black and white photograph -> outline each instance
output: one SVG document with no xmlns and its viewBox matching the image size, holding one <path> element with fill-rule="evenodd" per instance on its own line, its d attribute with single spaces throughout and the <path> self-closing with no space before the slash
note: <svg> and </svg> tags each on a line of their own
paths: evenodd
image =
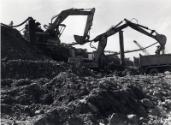
<svg viewBox="0 0 171 125">
<path fill-rule="evenodd" d="M 1 114 L 0 125 L 171 125 L 171 13 L 171 0 L 0 0 L 0 15 L 1 71 L 0 77 L 1 81 L 0 114 Z"/>
</svg>

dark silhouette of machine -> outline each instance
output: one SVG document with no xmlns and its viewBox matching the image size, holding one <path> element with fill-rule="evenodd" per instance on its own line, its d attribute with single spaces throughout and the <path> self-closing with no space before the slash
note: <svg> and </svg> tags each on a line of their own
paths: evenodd
<svg viewBox="0 0 171 125">
<path fill-rule="evenodd" d="M 89 39 L 89 33 L 92 25 L 93 17 L 95 12 L 95 8 L 89 9 L 75 9 L 71 8 L 73 9 L 69 9 L 61 11 L 59 14 L 51 18 L 51 23 L 48 24 L 50 25 L 45 25 L 45 31 L 42 30 L 41 31 L 39 27 L 38 29 L 39 23 L 34 20 L 34 19 L 30 17 L 27 19 L 28 23 L 26 26 L 25 31 L 25 36 L 28 36 L 25 38 L 33 43 L 35 42 L 38 43 L 46 42 L 47 44 L 54 43 L 61 44 L 60 37 L 64 30 L 66 26 L 66 25 L 61 23 L 69 16 L 74 15 L 87 16 L 87 19 L 85 28 L 83 36 L 74 35 L 75 41 L 80 44 L 87 42 Z"/>
<path fill-rule="evenodd" d="M 27 22 L 29 22 L 25 26 L 24 36 L 26 40 L 33 44 L 36 44 L 40 48 L 47 54 L 55 59 L 61 58 L 63 60 L 76 64 L 84 65 L 86 61 L 86 65 L 90 67 L 103 68 L 111 62 L 117 67 L 122 67 L 123 70 L 127 64 L 133 63 L 125 58 L 125 53 L 133 52 L 143 50 L 143 51 L 147 48 L 152 46 L 159 42 L 156 52 L 155 50 L 156 55 L 152 56 L 154 58 L 150 62 L 156 62 L 153 60 L 160 60 L 161 58 L 165 60 L 162 64 L 166 63 L 170 68 L 170 63 L 171 61 L 167 61 L 166 57 L 170 57 L 170 55 L 162 56 L 167 54 L 164 54 L 166 40 L 167 40 L 166 36 L 155 31 L 147 27 L 131 21 L 127 19 L 125 19 L 109 29 L 105 32 L 95 37 L 94 39 L 90 40 L 89 32 L 90 32 L 95 11 L 95 7 L 91 9 L 69 9 L 61 11 L 59 14 L 51 18 L 51 24 L 44 26 L 45 30 L 42 30 L 40 23 L 35 20 L 31 17 L 27 18 L 25 21 L 18 25 L 14 26 L 11 23 L 11 27 L 17 27 L 22 25 Z M 72 15 L 76 15 L 87 16 L 86 24 L 83 36 L 74 35 L 75 43 L 69 44 L 65 44 L 64 47 L 61 43 L 60 37 L 64 30 L 66 25 L 61 23 L 68 17 Z M 143 48 L 139 43 L 135 42 L 139 47 L 139 50 L 135 50 L 125 51 L 124 48 L 124 42 L 123 29 L 127 28 L 127 26 L 139 32 L 156 40 L 157 42 L 147 47 Z M 107 56 L 105 54 L 105 48 L 107 44 L 107 39 L 112 35 L 117 34 L 115 33 L 119 33 L 120 48 L 120 52 Z M 79 49 L 74 48 L 72 45 L 78 44 L 82 45 L 89 42 L 91 43 L 94 42 L 98 42 L 98 46 L 95 52 L 91 53 L 87 53 L 86 51 Z M 148 69 L 145 62 L 148 62 L 149 56 L 140 56 L 139 61 L 141 65 L 141 69 L 149 70 L 149 66 L 151 69 L 151 65 L 148 65 Z M 156 64 L 158 68 L 161 67 L 160 64 Z M 120 54 L 120 59 L 115 55 Z"/>
<path fill-rule="evenodd" d="M 79 53 L 80 50 L 75 49 L 75 48 L 70 45 L 63 43 L 61 43 L 60 37 L 62 34 L 66 26 L 65 24 L 62 24 L 65 19 L 69 16 L 87 16 L 87 18 L 83 36 L 75 35 L 74 34 L 74 38 L 77 44 L 82 44 L 89 41 L 90 36 L 89 35 L 89 34 L 92 24 L 95 11 L 95 8 L 87 9 L 79 9 L 71 8 L 73 9 L 69 9 L 61 11 L 58 15 L 52 17 L 50 22 L 49 25 L 44 25 L 45 30 L 41 29 L 41 24 L 31 17 L 29 17 L 24 21 L 18 25 L 10 25 L 10 27 L 14 27 L 12 28 L 18 27 L 24 24 L 26 24 L 24 30 L 24 38 L 33 45 L 35 45 L 42 50 L 43 50 L 44 53 L 49 56 L 56 60 L 66 61 L 69 59 L 67 58 L 76 54 L 74 53 Z M 84 50 L 81 50 L 81 52 L 82 54 Z M 75 27 L 78 28 L 80 27 Z"/>
<path fill-rule="evenodd" d="M 148 27 L 138 24 L 132 22 L 126 19 L 124 19 L 124 20 L 120 22 L 115 26 L 110 28 L 110 29 L 103 33 L 95 37 L 92 41 L 97 42 L 98 42 L 98 46 L 94 57 L 95 62 L 100 66 L 104 64 L 103 60 L 104 50 L 107 44 L 107 38 L 119 32 L 120 48 L 121 61 L 121 65 L 125 66 L 125 58 L 124 53 L 127 53 L 124 51 L 123 32 L 122 30 L 128 27 L 129 27 L 137 31 L 154 39 L 158 42 L 160 46 L 158 48 L 156 52 L 157 55 L 161 54 L 161 51 L 163 55 L 164 53 L 164 52 L 166 41 L 167 39 L 165 35 L 157 33 L 156 31 L 148 28 Z"/>
</svg>

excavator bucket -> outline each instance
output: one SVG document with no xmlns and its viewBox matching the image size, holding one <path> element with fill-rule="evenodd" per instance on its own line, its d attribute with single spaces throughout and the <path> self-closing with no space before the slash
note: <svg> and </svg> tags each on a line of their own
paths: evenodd
<svg viewBox="0 0 171 125">
<path fill-rule="evenodd" d="M 74 35 L 74 37 L 75 41 L 79 44 L 83 44 L 87 42 L 84 37 L 85 36 Z"/>
</svg>

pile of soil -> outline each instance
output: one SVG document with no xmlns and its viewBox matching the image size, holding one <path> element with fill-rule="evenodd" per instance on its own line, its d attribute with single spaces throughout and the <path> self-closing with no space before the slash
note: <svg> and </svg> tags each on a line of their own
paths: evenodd
<svg viewBox="0 0 171 125">
<path fill-rule="evenodd" d="M 69 46 L 65 44 L 58 45 L 56 44 L 46 43 L 42 41 L 42 43 L 39 43 L 35 42 L 34 44 L 29 42 L 30 41 L 26 41 L 18 30 L 8 26 L 4 24 L 0 24 L 1 28 L 1 42 L 1 56 L 2 60 L 15 60 L 19 59 L 26 60 L 50 60 L 54 59 L 55 60 L 68 62 L 68 57 L 72 56 L 71 55 L 71 49 L 77 50 L 73 47 Z M 86 52 L 82 53 L 85 54 L 85 53 Z"/>
<path fill-rule="evenodd" d="M 26 41 L 18 30 L 8 26 L 4 24 L 1 24 L 1 73 L 1 78 L 4 79 L 12 78 L 13 79 L 23 79 L 27 78 L 34 79 L 45 77 L 50 78 L 52 78 L 58 74 L 59 72 L 64 71 L 68 68 L 68 65 L 62 62 L 63 61 L 59 62 L 54 61 L 51 57 L 46 54 L 45 53 L 43 49 L 41 49 L 41 46 L 31 44 L 30 42 Z M 58 55 L 60 54 L 58 51 Z"/>
<path fill-rule="evenodd" d="M 39 60 L 23 60 L 20 59 L 16 60 L 12 60 L 2 61 L 1 68 L 2 75 L 1 76 L 2 79 L 6 79 L 10 78 L 15 79 L 22 79 L 26 78 L 35 79 L 44 77 L 45 78 L 52 78 L 62 71 L 64 71 L 68 69 L 69 65 L 66 64 L 62 62 L 58 62 L 50 60 L 43 60 L 45 61 Z"/>
<path fill-rule="evenodd" d="M 102 124 L 106 124 L 115 125 L 112 123 L 121 122 L 125 125 L 130 124 L 145 124 L 152 125 L 156 123 L 162 124 L 167 117 L 167 115 L 171 110 L 170 103 L 171 105 L 171 86 L 168 79 L 164 76 L 158 76 L 154 77 L 150 76 L 135 76 L 115 77 L 117 76 L 99 78 L 90 76 L 88 77 L 81 77 L 71 72 L 61 72 L 56 76 L 52 79 L 44 78 L 36 79 L 32 80 L 28 79 L 22 79 L 18 80 L 14 79 L 6 79 L 2 80 L 2 96 L 1 100 L 2 104 L 2 116 L 3 120 L 8 119 L 14 122 L 25 124 L 30 123 L 36 125 L 43 125 L 47 124 L 51 125 L 56 124 L 67 125 L 65 124 L 74 125 L 87 125 L 92 124 L 92 125 L 101 123 Z"/>
<path fill-rule="evenodd" d="M 171 74 L 162 74 L 157 76 L 141 75 L 136 75 L 120 77 L 115 74 L 106 75 L 98 72 L 94 72 L 88 69 L 84 68 L 77 69 L 64 62 L 57 62 L 44 55 L 43 52 L 23 39 L 21 35 L 17 30 L 1 24 L 2 41 L 1 45 L 2 45 L 1 53 L 2 57 L 1 66 L 2 75 L 1 84 L 1 123 L 7 125 L 53 125 L 57 124 L 62 125 L 134 125 L 169 125 L 171 122 L 169 118 L 171 113 Z"/>
<path fill-rule="evenodd" d="M 18 59 L 35 60 L 43 60 L 48 58 L 42 53 L 37 47 L 33 46 L 23 38 L 19 31 L 8 26 L 3 24 L 1 24 L 1 59 L 4 60 L 14 60 Z"/>
</svg>

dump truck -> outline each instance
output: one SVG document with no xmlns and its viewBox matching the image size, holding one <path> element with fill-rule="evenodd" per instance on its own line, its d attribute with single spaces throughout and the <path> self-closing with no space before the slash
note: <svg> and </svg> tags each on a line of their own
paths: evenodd
<svg viewBox="0 0 171 125">
<path fill-rule="evenodd" d="M 124 54 L 128 52 L 124 51 L 124 39 L 123 32 L 122 30 L 128 27 L 129 27 L 139 32 L 156 40 L 159 45 L 158 50 L 157 48 L 156 53 L 157 55 L 164 54 L 165 45 L 167 40 L 167 37 L 165 35 L 161 34 L 160 34 L 154 30 L 151 29 L 147 27 L 133 22 L 127 19 L 125 19 L 121 21 L 116 25 L 110 28 L 105 32 L 95 37 L 92 41 L 97 42 L 98 42 L 98 46 L 96 50 L 95 59 L 94 59 L 95 61 L 100 67 L 104 65 L 103 60 L 104 60 L 103 58 L 105 54 L 105 48 L 107 44 L 108 40 L 107 42 L 108 37 L 109 37 L 116 34 L 117 33 L 119 33 L 120 48 L 121 64 L 123 67 L 125 64 L 124 60 L 125 56 Z M 131 51 L 130 52 L 132 52 L 137 51 L 135 50 Z"/>
<path fill-rule="evenodd" d="M 149 74 L 162 73 L 166 71 L 171 71 L 171 54 L 164 54 L 160 55 L 150 55 L 144 56 L 140 55 L 138 63 L 139 63 L 138 66 L 140 73 L 147 73 Z"/>
</svg>

